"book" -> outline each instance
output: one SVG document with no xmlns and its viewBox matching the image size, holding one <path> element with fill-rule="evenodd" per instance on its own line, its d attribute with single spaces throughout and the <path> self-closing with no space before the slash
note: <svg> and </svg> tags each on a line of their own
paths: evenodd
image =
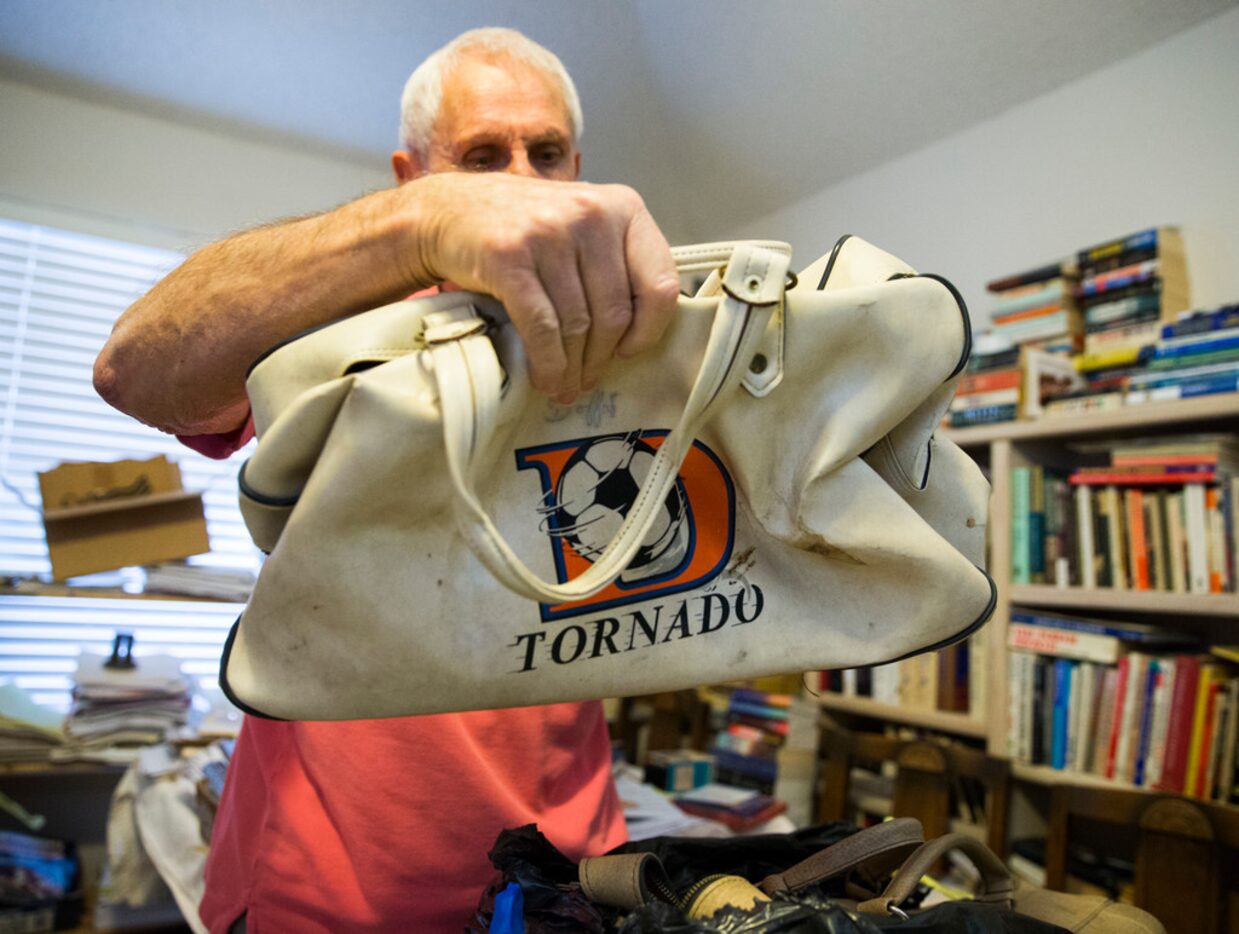
<svg viewBox="0 0 1239 934">
<path fill-rule="evenodd" d="M 1015 420 L 1018 407 L 1014 404 L 1007 405 L 985 406 L 953 412 L 950 416 L 950 427 L 961 427 Z"/>
<path fill-rule="evenodd" d="M 1138 488 L 1128 488 L 1122 492 L 1127 519 L 1129 571 L 1132 589 L 1141 590 L 1150 590 L 1149 575 L 1149 557 L 1146 549 L 1143 492 Z"/>
<path fill-rule="evenodd" d="M 1017 344 L 1048 338 L 1070 333 L 1080 333 L 1083 329 L 1081 320 L 1075 309 L 1049 308 L 1036 316 L 1023 320 L 994 324 L 994 332 Z"/>
<path fill-rule="evenodd" d="M 1125 524 L 1120 494 L 1117 486 L 1112 484 L 1101 488 L 1099 497 L 1107 519 L 1109 548 L 1110 587 L 1122 590 L 1128 590 Z"/>
<path fill-rule="evenodd" d="M 1205 487 L 1199 483 L 1187 483 L 1183 488 L 1185 521 L 1184 526 L 1187 554 L 1187 577 L 1188 593 L 1208 594 L 1210 590 L 1208 547 L 1209 542 Z"/>
<path fill-rule="evenodd" d="M 1020 387 L 1022 380 L 1022 374 L 1020 366 L 974 373 L 966 373 L 960 379 L 957 390 L 957 395 L 966 395 Z"/>
<path fill-rule="evenodd" d="M 1017 386 L 988 391 L 965 393 L 957 393 L 951 402 L 950 407 L 951 412 L 965 411 L 981 407 L 1016 405 L 1020 399 L 1020 390 Z"/>
<path fill-rule="evenodd" d="M 1092 353 L 1084 353 L 1073 359 L 1076 370 L 1084 373 L 1101 371 L 1118 367 L 1126 367 L 1138 362 L 1147 348 L 1131 347 L 1123 347 Z"/>
<path fill-rule="evenodd" d="M 1011 367 L 1018 363 L 1019 349 L 1011 344 L 987 353 L 975 348 L 965 369 L 966 373 L 988 372 Z"/>
<path fill-rule="evenodd" d="M 1205 780 L 1201 797 L 1207 800 L 1215 800 L 1219 782 L 1219 763 L 1222 758 L 1231 716 L 1230 687 L 1236 682 L 1232 679 L 1221 683 L 1217 686 L 1214 701 L 1214 713 Z"/>
<path fill-rule="evenodd" d="M 1234 328 L 1239 328 L 1239 304 L 1232 304 L 1210 311 L 1199 311 L 1180 316 L 1175 322 L 1163 326 L 1161 336 L 1166 339 Z"/>
<path fill-rule="evenodd" d="M 1136 748 L 1146 681 L 1148 676 L 1150 660 L 1144 653 L 1132 652 L 1119 663 L 1127 663 L 1127 675 L 1124 685 L 1124 694 L 1119 720 L 1117 743 L 1114 762 L 1107 777 L 1122 781 L 1130 782 L 1132 778 Z"/>
<path fill-rule="evenodd" d="M 1141 294 L 1111 301 L 1102 301 L 1089 307 L 1084 313 L 1086 331 L 1108 327 L 1118 323 L 1125 323 L 1150 316 L 1155 319 L 1160 318 L 1160 296 L 1156 293 Z M 1163 332 L 1161 336 L 1173 336 Z"/>
<path fill-rule="evenodd" d="M 1031 560 L 1029 530 L 1029 514 L 1031 506 L 1031 468 L 1022 466 L 1011 468 L 1011 583 L 1016 584 L 1025 584 L 1030 582 Z"/>
<path fill-rule="evenodd" d="M 1112 715 L 1110 719 L 1107 745 L 1102 774 L 1107 778 L 1115 778 L 1117 765 L 1120 760 L 1120 744 L 1125 724 L 1124 717 L 1130 717 L 1129 708 L 1129 695 L 1135 692 L 1131 674 L 1132 656 L 1124 656 L 1119 661 L 1117 666 L 1118 678 L 1115 690 Z"/>
<path fill-rule="evenodd" d="M 987 283 L 986 287 L 988 291 L 998 293 L 1015 288 L 1071 275 L 1074 270 L 1074 263 L 1069 260 L 1063 260 L 1023 272 L 1000 278 Z"/>
<path fill-rule="evenodd" d="M 1081 772 L 1088 771 L 1089 738 L 1094 726 L 1094 713 L 1098 684 L 1097 673 L 1100 667 L 1091 662 L 1081 661 L 1075 670 L 1072 684 L 1076 699 L 1069 736 L 1067 756 L 1068 767 Z"/>
<path fill-rule="evenodd" d="M 1097 567 L 1095 557 L 1094 527 L 1092 509 L 1092 496 L 1089 487 L 1082 485 L 1075 490 L 1077 546 L 1076 557 L 1079 569 L 1080 585 L 1087 589 L 1097 588 Z"/>
<path fill-rule="evenodd" d="M 1145 281 L 1157 275 L 1159 270 L 1159 259 L 1153 258 L 1083 278 L 1076 288 L 1075 296 L 1091 296 Z"/>
<path fill-rule="evenodd" d="M 1121 323 L 1117 326 L 1094 330 L 1085 334 L 1083 341 L 1083 353 L 1092 354 L 1127 348 L 1141 348 L 1158 343 L 1161 327 L 1158 320 L 1134 323 Z"/>
<path fill-rule="evenodd" d="M 1119 684 L 1120 672 L 1118 666 L 1111 666 L 1104 669 L 1101 680 L 1101 687 L 1097 697 L 1095 715 L 1096 722 L 1090 742 L 1089 763 L 1089 771 L 1094 774 L 1104 776 L 1106 772 L 1110 741 L 1119 694 Z"/>
<path fill-rule="evenodd" d="M 1182 655 L 1176 658 L 1176 674 L 1173 694 L 1171 700 L 1165 752 L 1160 781 L 1155 786 L 1158 790 L 1180 793 L 1185 789 L 1197 690 L 1200 672 L 1200 661 L 1196 656 Z"/>
<path fill-rule="evenodd" d="M 1206 722 L 1210 716 L 1214 684 L 1217 678 L 1217 668 L 1210 663 L 1205 663 L 1200 668 L 1194 701 L 1183 791 L 1186 795 L 1199 797 L 1197 790 L 1201 782 L 1201 754 L 1205 744 L 1205 734 Z"/>
<path fill-rule="evenodd" d="M 1028 310 L 1051 306 L 1061 305 L 1065 297 L 1070 298 L 1072 285 L 1061 277 L 1048 280 L 1024 287 L 1000 292 L 991 309 L 991 318 L 996 322 Z"/>
<path fill-rule="evenodd" d="M 1159 241 L 1159 228 L 1150 228 L 1083 249 L 1078 252 L 1076 258 L 1079 268 L 1084 269 L 1100 261 L 1133 251 L 1156 249 Z"/>
<path fill-rule="evenodd" d="M 1149 660 L 1147 670 L 1142 687 L 1142 693 L 1136 738 L 1134 744 L 1133 763 L 1130 772 L 1130 779 L 1136 786 L 1144 786 L 1146 769 L 1151 741 L 1156 690 L 1162 677 L 1159 659 L 1154 658 Z"/>
<path fill-rule="evenodd" d="M 1063 769 L 1066 764 L 1069 724 L 1069 706 L 1072 680 L 1073 662 L 1067 659 L 1059 658 L 1054 662 L 1054 692 L 1050 763 L 1054 769 Z"/>
<path fill-rule="evenodd" d="M 1171 658 L 1160 658 L 1158 664 L 1158 681 L 1154 689 L 1153 702 L 1153 713 L 1150 728 L 1150 736 L 1145 770 L 1142 783 L 1145 787 L 1156 788 L 1160 787 L 1165 762 L 1170 721 L 1170 715 L 1178 668 L 1178 660 Z"/>
</svg>

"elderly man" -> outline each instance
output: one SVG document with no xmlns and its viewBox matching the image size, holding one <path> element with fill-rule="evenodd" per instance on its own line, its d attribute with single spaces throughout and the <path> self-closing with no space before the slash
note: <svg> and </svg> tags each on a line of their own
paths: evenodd
<svg viewBox="0 0 1239 934">
<path fill-rule="evenodd" d="M 557 58 L 516 32 L 490 29 L 467 33 L 431 56 L 410 78 L 403 100 L 403 148 L 391 157 L 398 187 L 361 198 L 334 211 L 244 233 L 198 251 L 122 316 L 95 367 L 96 388 L 113 405 L 213 456 L 227 456 L 253 434 L 243 383 L 247 365 L 267 347 L 301 330 L 447 282 L 493 294 L 505 304 L 528 351 L 533 384 L 562 402 L 595 385 L 612 356 L 640 353 L 656 343 L 674 310 L 678 284 L 668 245 L 636 193 L 625 187 L 578 183 L 581 118 L 575 90 Z M 626 839 L 609 767 L 609 742 L 600 704 L 589 703 L 375 721 L 311 723 L 247 720 L 238 743 L 213 837 L 202 916 L 212 931 L 461 930 L 490 872 L 485 854 L 499 830 L 533 821 L 572 857 L 604 851 Z"/>
</svg>

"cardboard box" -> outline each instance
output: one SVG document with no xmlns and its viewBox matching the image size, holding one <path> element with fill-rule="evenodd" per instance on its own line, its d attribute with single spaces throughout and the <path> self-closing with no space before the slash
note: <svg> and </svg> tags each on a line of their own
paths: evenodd
<svg viewBox="0 0 1239 934">
<path fill-rule="evenodd" d="M 54 579 L 59 580 L 100 571 L 181 558 L 210 551 L 201 494 L 183 490 L 178 466 L 160 456 L 144 461 L 66 463 L 39 475 L 43 504 L 43 519 Z"/>
</svg>

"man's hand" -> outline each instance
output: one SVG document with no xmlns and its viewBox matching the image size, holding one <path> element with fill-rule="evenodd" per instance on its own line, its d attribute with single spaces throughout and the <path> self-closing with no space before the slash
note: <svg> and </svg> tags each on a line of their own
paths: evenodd
<svg viewBox="0 0 1239 934">
<path fill-rule="evenodd" d="M 463 288 L 489 293 L 503 303 L 526 347 L 533 387 L 564 402 L 596 385 L 611 357 L 636 354 L 657 343 L 675 310 L 680 285 L 669 247 L 638 194 L 629 187 L 533 179 L 503 174 L 440 173 L 418 179 L 401 187 L 415 220 L 404 257 L 410 281 L 452 281 Z"/>
</svg>

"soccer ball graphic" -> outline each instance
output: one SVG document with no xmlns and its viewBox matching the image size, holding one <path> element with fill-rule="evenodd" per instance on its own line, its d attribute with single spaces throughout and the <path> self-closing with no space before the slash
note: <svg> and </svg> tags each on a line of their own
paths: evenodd
<svg viewBox="0 0 1239 934">
<path fill-rule="evenodd" d="M 630 510 L 647 475 L 655 455 L 654 449 L 635 435 L 603 437 L 579 448 L 569 458 L 554 494 L 554 501 L 543 510 L 554 520 L 547 529 L 551 534 L 563 538 L 576 553 L 592 563 L 612 540 Z M 633 559 L 620 577 L 621 582 L 629 583 L 668 573 L 680 565 L 687 554 L 688 540 L 687 504 L 679 478 L 661 506 L 657 518 Z"/>
</svg>

